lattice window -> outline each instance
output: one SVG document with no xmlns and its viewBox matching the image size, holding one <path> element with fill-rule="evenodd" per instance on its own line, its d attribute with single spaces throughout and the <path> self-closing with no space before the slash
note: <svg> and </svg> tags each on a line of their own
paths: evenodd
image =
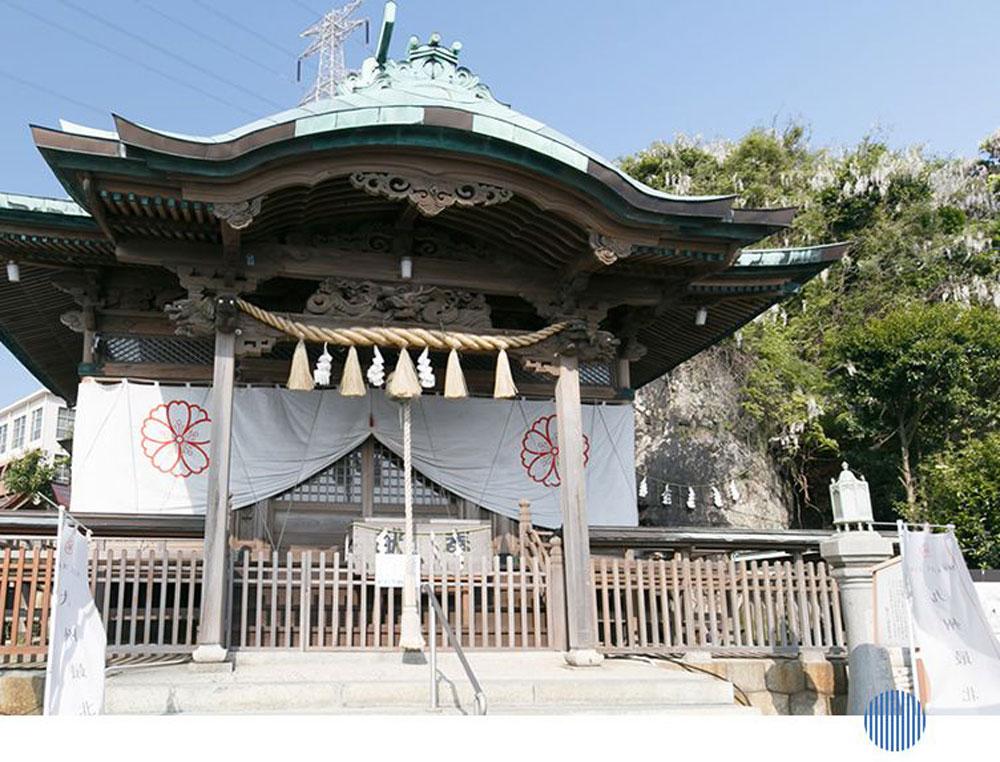
<svg viewBox="0 0 1000 762">
<path fill-rule="evenodd" d="M 402 505 L 404 501 L 404 475 L 401 459 L 380 444 L 376 443 L 374 467 L 375 474 L 374 483 L 374 505 Z M 446 491 L 414 471 L 413 476 L 413 496 L 414 504 L 423 505 L 448 505 L 449 501 Z"/>
<path fill-rule="evenodd" d="M 190 337 L 141 337 L 105 336 L 102 340 L 102 350 L 105 359 L 111 362 L 132 363 L 157 363 L 191 365 L 211 365 L 214 361 L 214 342 L 212 338 Z"/>
<path fill-rule="evenodd" d="M 279 501 L 346 504 L 361 504 L 363 499 L 363 461 L 362 452 L 359 448 L 320 472 L 275 498 Z M 403 473 L 401 459 L 380 444 L 374 443 L 374 474 L 373 505 L 402 505 L 404 501 L 403 486 Z M 450 504 L 447 491 L 413 471 L 414 504 L 424 506 L 446 506 Z"/>
</svg>

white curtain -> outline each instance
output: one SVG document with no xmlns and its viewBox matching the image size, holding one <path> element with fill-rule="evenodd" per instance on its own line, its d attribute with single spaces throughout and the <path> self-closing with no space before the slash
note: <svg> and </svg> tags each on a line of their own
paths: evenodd
<svg viewBox="0 0 1000 762">
<path fill-rule="evenodd" d="M 79 390 L 74 437 L 72 506 L 78 512 L 201 514 L 205 510 L 213 415 L 208 388 L 122 382 L 108 385 L 85 381 Z M 531 500 L 533 518 L 540 526 L 557 527 L 561 524 L 554 403 L 479 399 L 451 400 L 427 396 L 414 401 L 412 409 L 413 459 L 415 470 L 459 496 L 498 513 L 516 519 L 520 498 Z M 235 507 L 243 507 L 285 491 L 337 461 L 372 435 L 396 454 L 403 454 L 399 406 L 375 390 L 363 398 L 343 398 L 335 391 L 295 392 L 274 388 L 240 388 L 235 391 L 230 485 Z M 590 524 L 636 526 L 633 411 L 630 405 L 584 405 L 583 422 L 586 439 L 588 516 Z"/>
</svg>

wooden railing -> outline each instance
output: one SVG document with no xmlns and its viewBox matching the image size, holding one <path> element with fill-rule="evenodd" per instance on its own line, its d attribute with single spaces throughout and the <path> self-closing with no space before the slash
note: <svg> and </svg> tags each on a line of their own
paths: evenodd
<svg viewBox="0 0 1000 762">
<path fill-rule="evenodd" d="M 707 650 L 722 653 L 778 653 L 812 647 L 836 653 L 844 648 L 845 642 L 838 590 L 823 561 L 735 561 L 732 557 L 691 559 L 675 556 L 671 559 L 630 560 L 602 557 L 592 559 L 600 647 L 610 652 Z"/>
<path fill-rule="evenodd" d="M 52 583 L 55 564 L 55 550 L 50 544 L 34 543 L 3 547 L 0 551 L 0 663 L 31 663 L 45 660 L 48 640 L 48 621 Z"/>
<path fill-rule="evenodd" d="M 402 607 L 401 589 L 376 587 L 374 569 L 362 559 L 315 551 L 282 554 L 243 550 L 235 556 L 233 572 L 233 647 L 244 649 L 390 649 L 398 647 Z M 422 578 L 439 598 L 446 617 L 464 649 L 543 649 L 552 647 L 552 633 L 560 627 L 550 621 L 548 582 L 552 577 L 550 568 L 534 557 L 519 565 L 512 556 L 468 560 L 462 569 L 455 562 L 425 568 Z M 428 600 L 423 600 L 420 607 L 425 635 L 429 626 Z M 449 647 L 442 626 L 437 634 L 439 648 Z"/>
<path fill-rule="evenodd" d="M 195 649 L 202 574 L 201 551 L 153 551 L 101 549 L 95 546 L 88 566 L 91 591 L 107 632 L 108 654 L 112 656 L 186 653 Z M 48 643 L 48 625 L 56 550 L 50 540 L 8 544 L 0 550 L 0 663 L 28 663 L 45 661 Z"/>
</svg>

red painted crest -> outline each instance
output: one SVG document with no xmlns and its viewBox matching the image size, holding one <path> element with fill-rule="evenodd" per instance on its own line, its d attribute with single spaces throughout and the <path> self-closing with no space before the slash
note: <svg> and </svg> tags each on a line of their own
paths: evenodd
<svg viewBox="0 0 1000 762">
<path fill-rule="evenodd" d="M 210 461 L 207 450 L 209 439 L 208 429 L 211 422 L 206 409 L 182 400 L 175 400 L 154 407 L 143 421 L 140 434 L 143 452 L 157 470 L 182 478 L 201 473 L 207 469 Z"/>
<path fill-rule="evenodd" d="M 556 428 L 556 414 L 540 417 L 533 422 L 522 438 L 521 462 L 529 477 L 534 481 L 549 487 L 558 487 L 561 481 L 558 469 L 558 446 Z M 584 435 L 584 465 L 588 464 L 590 444 L 588 436 Z"/>
</svg>

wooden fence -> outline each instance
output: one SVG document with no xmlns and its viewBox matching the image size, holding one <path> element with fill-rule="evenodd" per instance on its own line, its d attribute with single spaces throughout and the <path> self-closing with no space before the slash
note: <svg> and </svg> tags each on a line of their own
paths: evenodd
<svg viewBox="0 0 1000 762">
<path fill-rule="evenodd" d="M 34 543 L 17 547 L 4 547 L 0 552 L 0 663 L 28 663 L 44 661 L 46 656 L 51 592 L 55 565 L 55 549 L 50 545 Z"/>
<path fill-rule="evenodd" d="M 399 642 L 402 607 L 401 589 L 376 587 L 373 567 L 362 559 L 315 551 L 283 554 L 244 550 L 235 557 L 233 572 L 233 646 L 242 649 L 393 649 Z M 552 649 L 554 632 L 559 632 L 560 623 L 551 621 L 548 584 L 552 578 L 550 565 L 536 558 L 525 558 L 519 565 L 512 556 L 468 560 L 462 568 L 453 563 L 424 569 L 422 580 L 431 584 L 457 637 L 466 649 Z M 429 608 L 423 592 L 420 608 L 425 636 L 428 631 Z M 448 648 L 442 626 L 437 635 L 439 647 Z"/>
<path fill-rule="evenodd" d="M 603 557 L 593 559 L 596 610 L 601 648 L 610 652 L 707 650 L 720 653 L 779 653 L 804 647 L 836 652 L 846 647 L 837 586 L 823 561 L 736 561 L 732 557 L 691 559 L 675 556 L 671 559 L 629 560 Z"/>
<path fill-rule="evenodd" d="M 603 557 L 593 559 L 594 601 L 601 649 L 612 652 L 708 650 L 723 653 L 769 654 L 809 647 L 836 653 L 845 646 L 838 590 L 823 561 L 748 562 L 724 558 L 690 560 L 677 556 L 671 559 L 631 560 Z M 240 550 L 231 555 L 230 646 L 239 649 L 390 649 L 398 647 L 402 610 L 401 590 L 376 587 L 373 568 L 360 559 L 317 551 L 285 553 Z M 454 563 L 425 566 L 421 579 L 431 584 L 465 649 L 561 649 L 565 647 L 565 611 L 561 546 L 556 540 L 547 544 L 545 555 L 494 556 L 458 566 Z M 90 562 L 90 587 L 107 631 L 109 655 L 148 655 L 191 652 L 196 645 L 203 567 L 201 550 L 127 550 L 95 547 Z M 51 543 L 38 541 L 0 547 L 0 663 L 44 661 L 47 644 L 48 617 L 55 559 Z M 428 604 L 424 598 L 420 607 L 425 635 L 428 627 Z M 440 647 L 447 648 L 443 628 L 436 635 Z"/>
</svg>

